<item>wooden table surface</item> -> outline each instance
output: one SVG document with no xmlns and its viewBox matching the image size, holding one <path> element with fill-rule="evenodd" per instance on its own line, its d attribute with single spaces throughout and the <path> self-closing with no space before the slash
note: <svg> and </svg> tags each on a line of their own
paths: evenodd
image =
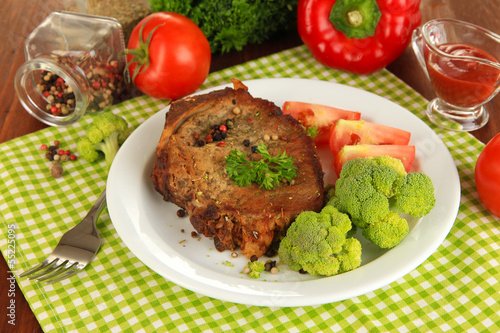
<svg viewBox="0 0 500 333">
<path fill-rule="evenodd" d="M 24 40 L 31 31 L 51 12 L 62 8 L 60 1 L 24 0 L 2 0 L 0 6 L 2 14 L 0 22 L 0 143 L 40 130 L 47 126 L 29 115 L 18 101 L 13 84 L 15 72 L 25 60 L 23 46 Z M 455 18 L 477 24 L 500 34 L 500 21 L 497 16 L 500 11 L 500 2 L 496 0 L 421 0 L 422 22 L 441 17 Z M 12 276 L 4 260 L 0 260 L 0 332 L 43 332 L 21 291 L 16 287 L 15 296 L 16 328 L 7 323 L 5 312 L 11 298 L 8 294 L 11 288 L 8 278 Z M 292 32 L 286 35 L 279 36 L 260 45 L 250 45 L 240 52 L 233 52 L 223 55 L 214 55 L 212 61 L 212 72 L 302 44 L 296 32 Z M 411 48 L 408 48 L 388 69 L 429 100 L 435 96 L 424 73 L 419 66 Z M 489 123 L 481 129 L 471 133 L 485 144 L 500 131 L 500 97 L 498 96 L 489 102 L 490 116 Z"/>
</svg>

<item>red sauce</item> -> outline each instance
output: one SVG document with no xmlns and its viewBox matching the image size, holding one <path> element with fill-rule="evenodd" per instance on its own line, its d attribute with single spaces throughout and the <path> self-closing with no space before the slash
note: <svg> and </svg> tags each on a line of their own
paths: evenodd
<svg viewBox="0 0 500 333">
<path fill-rule="evenodd" d="M 484 102 L 491 96 L 500 77 L 500 70 L 494 67 L 476 61 L 468 60 L 463 60 L 442 56 L 426 49 L 427 65 L 428 72 L 435 91 L 438 97 L 450 104 L 461 107 L 471 107 L 476 106 Z M 437 46 L 440 50 L 453 56 L 471 56 L 486 59 L 496 63 L 499 63 L 493 56 L 473 46 L 465 44 L 444 44 Z"/>
</svg>

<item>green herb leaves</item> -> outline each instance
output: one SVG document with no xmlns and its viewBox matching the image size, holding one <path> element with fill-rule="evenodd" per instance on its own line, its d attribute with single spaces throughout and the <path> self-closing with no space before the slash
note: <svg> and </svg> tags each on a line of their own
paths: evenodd
<svg viewBox="0 0 500 333">
<path fill-rule="evenodd" d="M 154 13 L 163 11 L 179 13 L 189 18 L 198 25 L 208 39 L 211 46 L 212 52 L 224 53 L 234 50 L 241 50 L 246 44 L 257 44 L 267 40 L 278 32 L 289 31 L 296 28 L 298 0 L 216 0 L 148 0 Z"/>
<path fill-rule="evenodd" d="M 308 127 L 308 128 L 304 126 L 304 128 L 309 136 L 313 139 L 315 139 L 319 134 L 319 132 L 318 127 L 313 127 L 315 126 Z"/>
<path fill-rule="evenodd" d="M 297 167 L 293 165 L 294 159 L 286 155 L 286 152 L 279 153 L 277 156 L 273 157 L 269 154 L 266 144 L 262 142 L 257 148 L 257 152 L 263 157 L 258 161 L 250 161 L 246 159 L 246 153 L 241 152 L 236 149 L 231 151 L 226 158 L 226 170 L 229 176 L 238 186 L 249 186 L 252 182 L 259 184 L 261 188 L 268 190 L 272 189 L 284 179 L 290 181 L 297 177 Z"/>
</svg>

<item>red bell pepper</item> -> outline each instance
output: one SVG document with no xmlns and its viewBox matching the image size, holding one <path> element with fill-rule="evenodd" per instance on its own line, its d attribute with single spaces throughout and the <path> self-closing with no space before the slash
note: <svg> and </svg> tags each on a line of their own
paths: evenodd
<svg viewBox="0 0 500 333">
<path fill-rule="evenodd" d="M 421 24 L 420 0 L 299 0 L 298 7 L 298 33 L 316 60 L 326 66 L 359 74 L 368 74 L 384 68 L 400 56 L 410 42 L 413 30 Z"/>
</svg>

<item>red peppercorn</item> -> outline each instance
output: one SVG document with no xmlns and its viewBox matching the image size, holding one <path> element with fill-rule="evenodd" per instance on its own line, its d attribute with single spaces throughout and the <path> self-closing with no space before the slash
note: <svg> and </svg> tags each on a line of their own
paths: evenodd
<svg viewBox="0 0 500 333">
<path fill-rule="evenodd" d="M 46 90 L 44 91 L 42 92 L 44 93 L 42 93 L 44 97 L 48 97 L 50 94 L 50 92 Z"/>
<path fill-rule="evenodd" d="M 209 134 L 209 136 L 208 134 L 205 140 L 206 143 L 211 143 L 213 142 L 213 138 L 212 135 Z"/>
<path fill-rule="evenodd" d="M 70 150 L 66 150 L 65 153 L 65 155 L 70 155 L 71 154 Z"/>
<path fill-rule="evenodd" d="M 65 153 L 66 152 L 62 149 L 61 149 L 59 150 L 58 151 L 58 155 L 64 155 Z"/>
<path fill-rule="evenodd" d="M 101 81 L 101 86 L 104 88 L 108 87 L 107 86 L 107 82 L 105 81 Z"/>
<path fill-rule="evenodd" d="M 52 112 L 50 113 L 56 114 L 60 111 L 59 110 L 56 106 L 52 106 L 50 110 Z"/>
<path fill-rule="evenodd" d="M 40 147 L 40 150 L 47 150 L 48 148 L 46 144 L 42 144 Z"/>
<path fill-rule="evenodd" d="M 70 160 L 73 161 L 75 161 L 77 158 L 77 156 L 73 154 L 70 155 Z"/>
<path fill-rule="evenodd" d="M 99 81 L 96 81 L 92 82 L 92 87 L 97 90 L 98 89 L 102 86 L 101 85 Z"/>
<path fill-rule="evenodd" d="M 220 141 L 222 142 L 217 143 L 217 146 L 221 147 L 225 146 L 225 142 L 224 141 Z"/>
<path fill-rule="evenodd" d="M 63 92 L 59 92 L 57 96 L 58 98 L 62 98 L 63 96 Z"/>
<path fill-rule="evenodd" d="M 219 130 L 222 132 L 227 132 L 227 126 L 225 125 L 221 125 L 220 127 L 219 125 Z"/>
<path fill-rule="evenodd" d="M 59 76 L 56 80 L 56 83 L 60 84 L 59 85 L 63 83 L 64 83 L 64 79 L 63 79 L 60 77 Z"/>
</svg>

